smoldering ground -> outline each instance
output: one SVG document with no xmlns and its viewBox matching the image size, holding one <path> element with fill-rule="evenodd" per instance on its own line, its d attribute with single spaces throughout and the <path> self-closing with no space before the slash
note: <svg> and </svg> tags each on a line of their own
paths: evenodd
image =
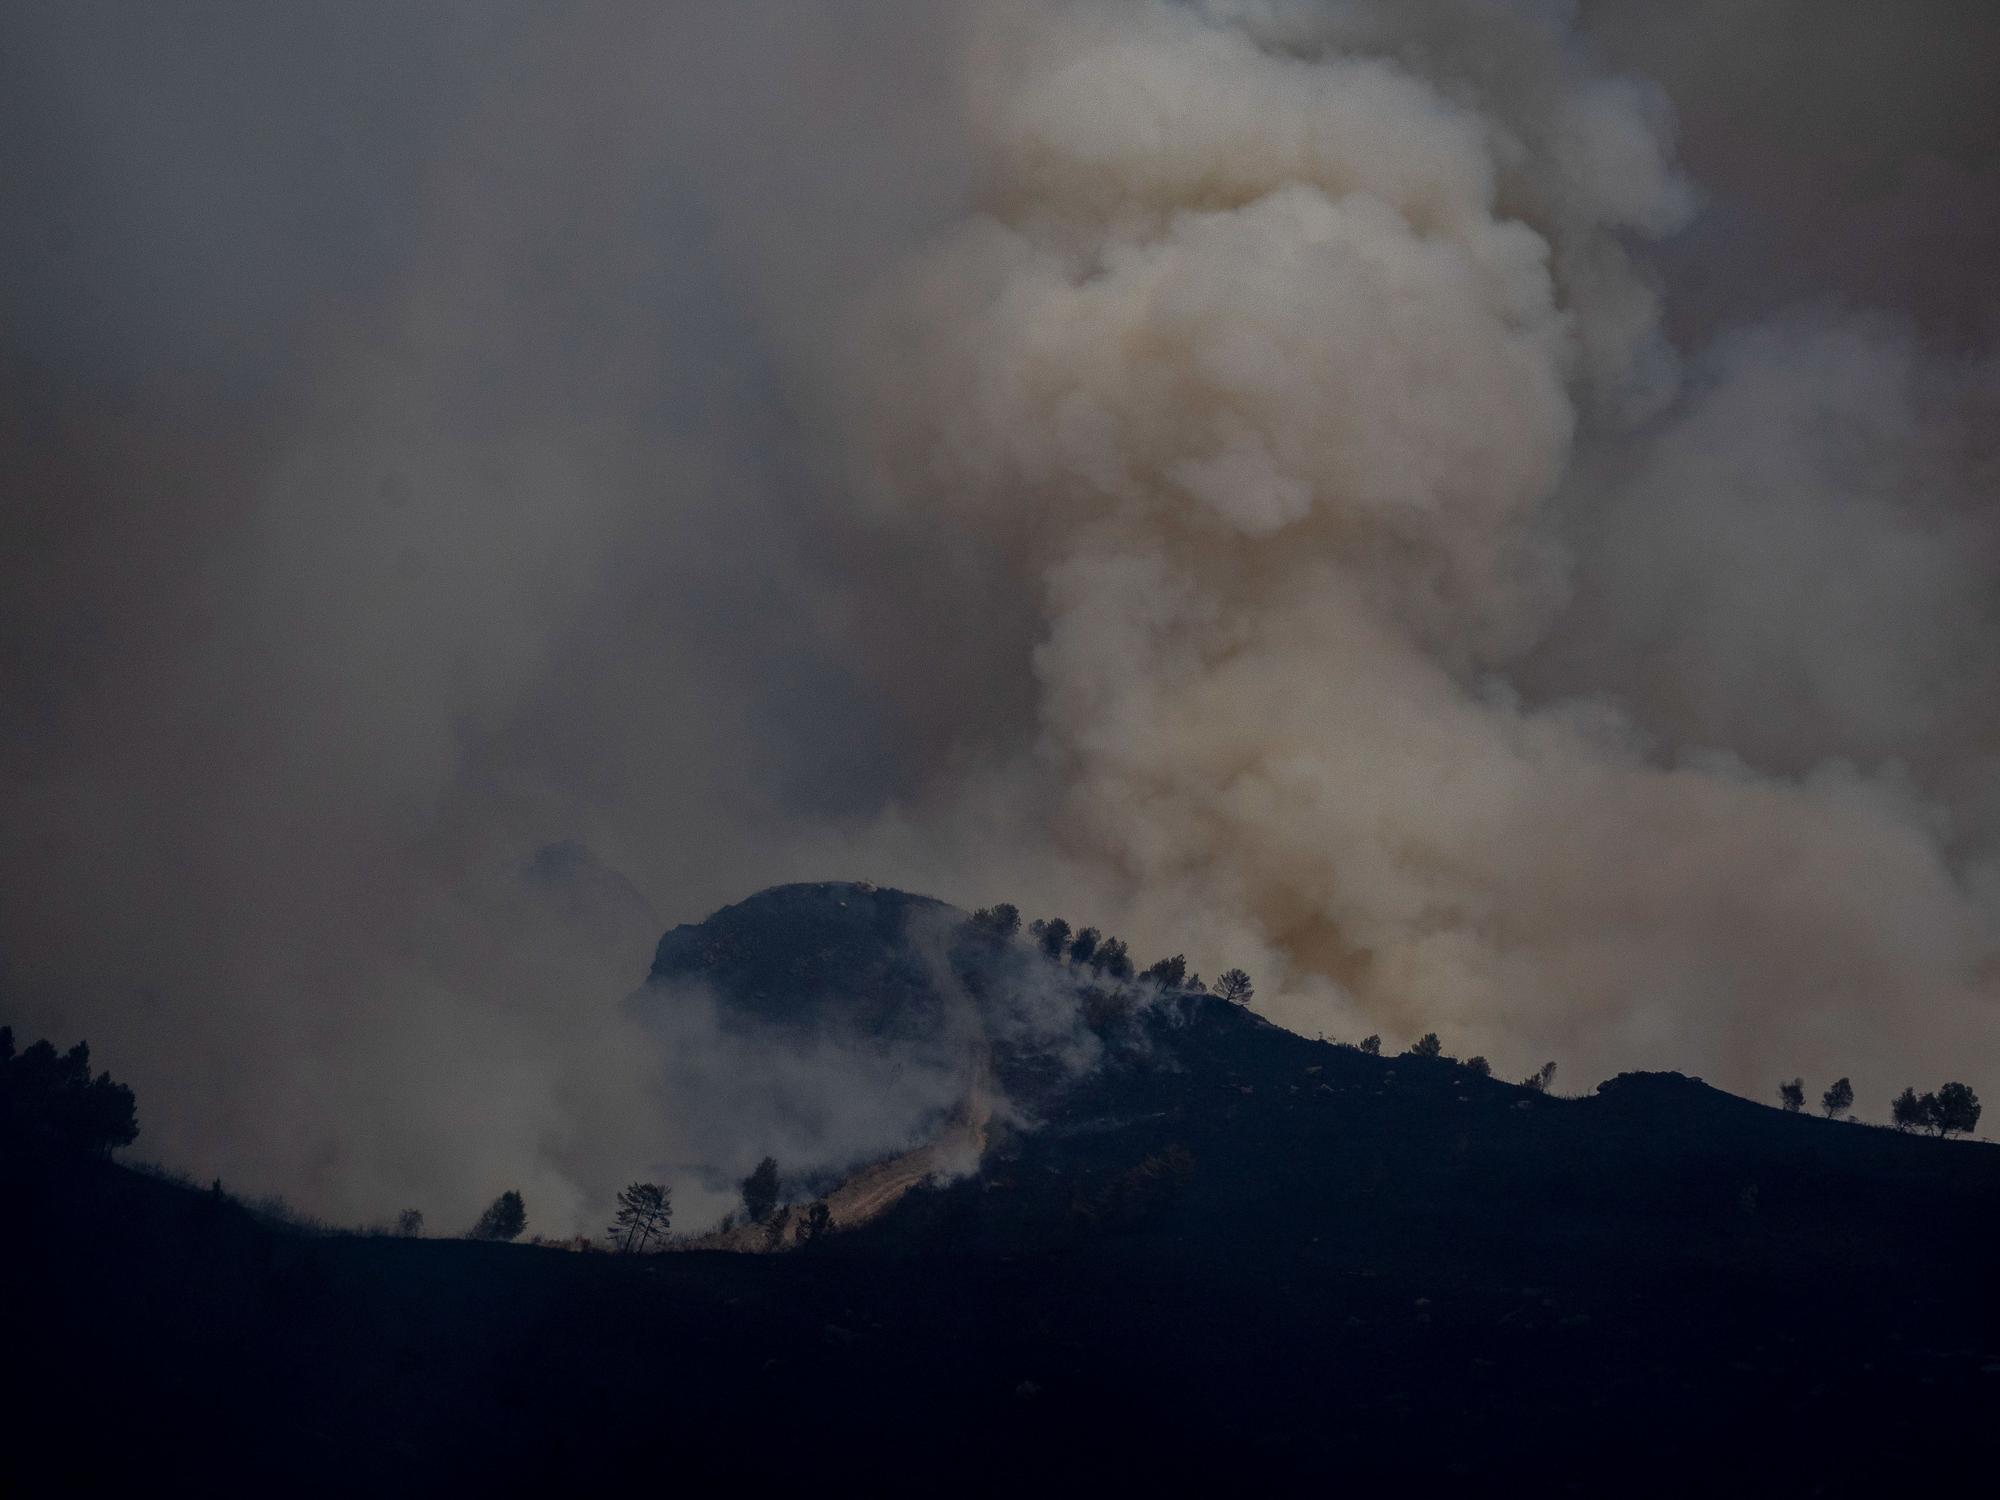
<svg viewBox="0 0 2000 1500">
<path fill-rule="evenodd" d="M 780 879 L 844 873 L 1115 926 L 1139 950 L 1252 968 L 1270 1014 L 1305 1031 L 1425 1031 L 1522 1069 L 1551 1054 L 1584 1081 L 1627 1065 L 1678 1066 L 1757 1094 L 1777 1075 L 1852 1073 L 1866 1100 L 1990 1054 L 1994 928 L 1992 417 L 1993 106 L 1964 59 L 1992 53 L 1977 6 L 1700 5 L 1671 29 L 1637 3 L 1159 4 L 238 8 L 17 5 L 4 24 L 5 527 L 0 954 L 16 1029 L 88 1038 L 140 1092 L 148 1152 L 346 1217 L 422 1202 L 443 1222 L 517 1184 L 557 1227 L 595 1227 L 610 1188 L 649 1165 L 753 1150 L 720 1088 L 695 1108 L 661 1098 L 752 1065 L 683 1044 L 674 1085 L 609 1029 L 660 928 Z M 534 860 L 567 840 L 625 885 L 557 900 Z"/>
</svg>

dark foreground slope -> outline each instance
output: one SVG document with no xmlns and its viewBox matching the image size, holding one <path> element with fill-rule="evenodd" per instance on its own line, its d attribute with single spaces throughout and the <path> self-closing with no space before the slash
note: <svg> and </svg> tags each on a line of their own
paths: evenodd
<svg viewBox="0 0 2000 1500">
<path fill-rule="evenodd" d="M 2000 1388 L 2000 1331 L 1993 1272 L 2000 1219 L 2000 1150 L 1773 1112 L 1671 1075 L 1626 1076 L 1586 1100 L 1547 1099 L 1440 1062 L 1376 1058 L 1287 1035 L 1217 1001 L 1192 1000 L 1142 1021 L 1037 1129 L 1000 1136 L 979 1176 L 914 1195 L 885 1218 L 797 1255 L 620 1257 L 460 1242 L 285 1235 L 218 1199 L 106 1167 L 11 1183 L 6 1363 L 24 1385 L 5 1461 L 60 1454 L 74 1485 L 130 1468 L 144 1478 L 267 1480 L 289 1489 L 576 1491 L 615 1478 L 653 1488 L 857 1485 L 865 1491 L 1183 1487 L 1199 1481 L 1391 1482 L 1416 1494 L 1481 1484 L 1592 1494 L 1769 1486 L 1787 1493 L 1860 1493 L 1981 1461 Z"/>
</svg>

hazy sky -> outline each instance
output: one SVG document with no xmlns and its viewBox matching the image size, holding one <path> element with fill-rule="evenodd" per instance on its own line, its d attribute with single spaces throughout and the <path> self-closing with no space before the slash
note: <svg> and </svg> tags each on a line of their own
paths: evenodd
<svg viewBox="0 0 2000 1500">
<path fill-rule="evenodd" d="M 1679 1067 L 1761 1097 L 1790 1075 L 1853 1075 L 1867 1114 L 1905 1084 L 1992 1080 L 2000 939 L 1995 450 L 2000 14 L 1971 0 L 1387 1 L 263 5 L 15 0 L 0 17 L 0 1021 L 92 1048 L 140 1093 L 144 1153 L 356 1216 L 421 1202 L 464 1215 L 512 1181 L 584 1223 L 631 1159 L 685 1161 L 692 1103 L 624 1070 L 606 1019 L 664 927 L 786 878 L 860 877 L 1093 921 L 1208 970 L 1244 963 L 1270 1015 L 1307 1032 L 1441 1033 L 1515 1075 L 1554 1055 L 1576 1088 L 1628 1066 Z"/>
</svg>

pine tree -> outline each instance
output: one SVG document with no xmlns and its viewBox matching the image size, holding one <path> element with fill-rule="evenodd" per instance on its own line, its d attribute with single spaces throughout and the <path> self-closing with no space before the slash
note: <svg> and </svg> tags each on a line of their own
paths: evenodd
<svg viewBox="0 0 2000 1500">
<path fill-rule="evenodd" d="M 134 1098 L 130 1088 L 113 1080 L 107 1072 L 91 1075 L 89 1048 L 83 1041 L 61 1054 L 44 1038 L 16 1054 L 11 1029 L 0 1028 L 0 1155 L 5 1155 L 10 1143 L 24 1151 L 100 1156 L 132 1142 L 138 1134 Z"/>
<path fill-rule="evenodd" d="M 1217 978 L 1214 994 L 1235 1004 L 1247 1005 L 1254 995 L 1254 986 L 1248 973 L 1240 968 L 1230 968 Z"/>
<path fill-rule="evenodd" d="M 1130 981 L 1134 972 L 1127 945 L 1123 940 L 1113 937 L 1105 937 L 1098 945 L 1091 961 L 1092 970 L 1118 982 Z"/>
<path fill-rule="evenodd" d="M 990 934 L 995 938 L 1004 940 L 1013 938 L 1020 930 L 1020 915 L 1017 907 L 1010 903 L 1002 903 L 992 908 L 980 908 L 972 913 L 971 920 L 974 926 Z"/>
<path fill-rule="evenodd" d="M 626 1253 L 643 1250 L 653 1239 L 664 1239 L 671 1222 L 671 1189 L 661 1184 L 633 1183 L 617 1194 L 618 1207 L 614 1216 L 614 1223 L 606 1233 Z"/>
<path fill-rule="evenodd" d="M 1071 937 L 1070 924 L 1064 919 L 1058 917 L 1032 924 L 1031 930 L 1046 957 L 1058 961 L 1068 949 Z"/>
<path fill-rule="evenodd" d="M 1963 1083 L 1949 1081 L 1936 1094 L 1924 1096 L 1926 1124 L 1941 1138 L 1953 1132 L 1969 1134 L 1976 1129 L 1981 1112 L 1981 1105 L 1972 1089 Z"/>
<path fill-rule="evenodd" d="M 742 1195 L 749 1222 L 761 1224 L 767 1220 L 776 1206 L 778 1197 L 778 1167 L 774 1158 L 767 1155 L 742 1183 Z"/>
<path fill-rule="evenodd" d="M 1925 1099 L 1918 1096 L 1913 1088 L 1907 1088 L 1892 1102 L 1892 1121 L 1896 1129 L 1900 1131 L 1923 1127 L 1927 1122 L 1927 1111 Z"/>
<path fill-rule="evenodd" d="M 470 1237 L 476 1240 L 501 1241 L 512 1241 L 522 1233 L 526 1223 L 524 1200 L 519 1192 L 510 1189 L 499 1196 L 484 1212 L 471 1231 Z"/>
</svg>

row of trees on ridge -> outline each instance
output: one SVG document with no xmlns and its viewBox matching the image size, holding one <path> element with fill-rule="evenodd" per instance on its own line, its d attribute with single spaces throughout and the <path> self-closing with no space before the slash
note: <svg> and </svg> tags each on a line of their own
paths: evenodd
<svg viewBox="0 0 2000 1500">
<path fill-rule="evenodd" d="M 1941 1138 L 1954 1133 L 1970 1134 L 1975 1130 L 1983 1108 L 1971 1087 L 1959 1082 L 1949 1082 L 1933 1093 L 1918 1094 L 1913 1088 L 1906 1088 L 1891 1102 L 1892 1122 L 1898 1131 L 1925 1130 Z M 1856 1094 L 1849 1078 L 1837 1078 L 1820 1096 L 1820 1109 L 1827 1118 L 1834 1119 L 1850 1114 Z M 1782 1109 L 1788 1113 L 1802 1113 L 1806 1102 L 1806 1090 L 1802 1077 L 1781 1083 L 1777 1092 Z"/>
<path fill-rule="evenodd" d="M 1239 967 L 1223 971 L 1212 988 L 1198 972 L 1190 974 L 1185 954 L 1159 960 L 1142 972 L 1137 970 L 1126 942 L 1088 925 L 1075 930 L 1065 918 L 1036 919 L 1026 926 L 1030 940 L 1047 960 L 1087 971 L 1094 977 L 1120 986 L 1138 978 L 1150 981 L 1160 989 L 1193 994 L 1211 994 L 1246 1007 L 1254 997 L 1254 985 L 1248 973 Z M 997 941 L 1011 941 L 1022 932 L 1020 910 L 1009 902 L 972 912 L 971 928 Z"/>
</svg>

